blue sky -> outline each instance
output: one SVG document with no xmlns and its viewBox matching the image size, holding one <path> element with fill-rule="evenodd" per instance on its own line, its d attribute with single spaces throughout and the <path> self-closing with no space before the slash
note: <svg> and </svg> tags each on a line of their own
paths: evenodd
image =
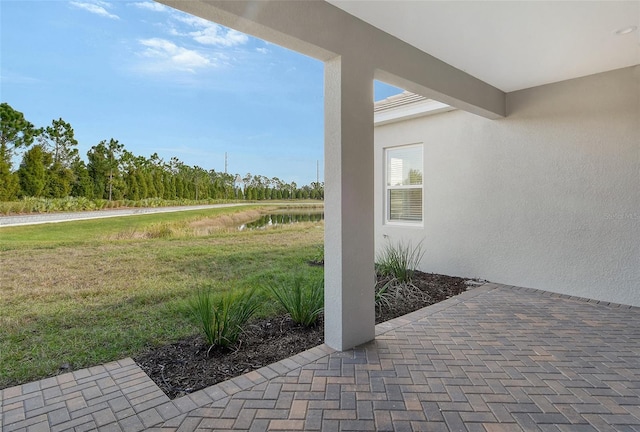
<svg viewBox="0 0 640 432">
<path fill-rule="evenodd" d="M 0 100 L 8 103 L 39 128 L 61 117 L 73 126 L 83 159 L 90 147 L 102 140 L 117 139 L 136 155 L 149 156 L 156 151 L 165 161 L 175 156 L 185 163 L 219 171 L 224 171 L 224 153 L 228 153 L 228 171 L 233 174 L 258 174 L 306 184 L 316 180 L 316 161 L 320 161 L 322 182 L 323 146 L 323 63 L 263 41 L 149 1 L 112 1 L 88 0 L 20 1 L 0 0 L 1 36 Z M 400 91 L 377 82 L 376 100 Z"/>
</svg>

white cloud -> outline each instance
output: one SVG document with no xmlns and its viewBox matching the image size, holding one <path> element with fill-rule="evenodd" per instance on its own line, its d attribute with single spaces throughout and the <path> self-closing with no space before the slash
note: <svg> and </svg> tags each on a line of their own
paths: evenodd
<svg viewBox="0 0 640 432">
<path fill-rule="evenodd" d="M 263 54 L 267 54 L 269 51 L 268 49 L 264 48 L 256 48 L 256 51 L 259 52 Z"/>
<path fill-rule="evenodd" d="M 159 4 L 146 0 L 134 0 L 127 4 L 138 8 L 148 10 L 152 12 L 166 12 L 166 22 L 157 24 L 163 31 L 165 36 L 154 35 L 149 38 L 142 38 L 137 40 L 137 60 L 133 66 L 133 70 L 146 74 L 162 75 L 173 72 L 189 72 L 190 76 L 183 74 L 178 78 L 190 80 L 197 77 L 196 73 L 217 68 L 225 68 L 237 63 L 236 55 L 241 56 L 249 51 L 232 49 L 249 43 L 250 39 L 247 35 L 195 16 L 185 14 Z"/>
<path fill-rule="evenodd" d="M 173 35 L 190 37 L 194 40 L 204 45 L 209 45 L 223 47 L 231 47 L 245 44 L 250 40 L 246 34 L 222 26 L 195 16 L 180 15 L 175 17 L 179 21 L 195 29 L 194 31 L 180 32 L 175 29 L 170 30 Z"/>
<path fill-rule="evenodd" d="M 215 24 L 211 24 L 202 30 L 190 33 L 194 40 L 202 44 L 209 45 L 229 47 L 245 44 L 248 40 L 248 36 L 235 30 L 226 30 L 220 26 Z"/>
<path fill-rule="evenodd" d="M 136 7 L 141 9 L 145 9 L 157 12 L 164 12 L 170 10 L 169 8 L 157 2 L 146 1 L 144 2 L 135 2 L 131 4 Z"/>
<path fill-rule="evenodd" d="M 204 54 L 197 51 L 178 46 L 172 42 L 161 38 L 142 39 L 138 42 L 145 47 L 141 55 L 148 59 L 145 68 L 148 71 L 159 71 L 176 70 L 194 72 L 199 69 L 215 66 L 215 62 Z"/>
<path fill-rule="evenodd" d="M 92 3 L 73 1 L 68 2 L 73 6 L 77 8 L 82 9 L 94 14 L 112 19 L 120 19 L 120 17 L 116 15 L 109 12 L 105 7 L 108 6 L 108 3 L 100 1 Z"/>
<path fill-rule="evenodd" d="M 175 16 L 176 20 L 180 21 L 191 26 L 207 26 L 205 25 L 212 23 L 202 18 L 196 16 L 185 14 L 180 13 Z"/>
</svg>

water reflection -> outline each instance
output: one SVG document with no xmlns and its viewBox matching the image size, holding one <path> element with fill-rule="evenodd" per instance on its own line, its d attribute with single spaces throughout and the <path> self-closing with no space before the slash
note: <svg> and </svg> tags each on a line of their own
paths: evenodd
<svg viewBox="0 0 640 432">
<path fill-rule="evenodd" d="M 264 229 L 275 226 L 304 222 L 318 222 L 324 220 L 324 212 L 297 212 L 293 213 L 281 213 L 267 214 L 262 216 L 256 220 L 239 226 L 237 230 L 245 230 Z"/>
</svg>

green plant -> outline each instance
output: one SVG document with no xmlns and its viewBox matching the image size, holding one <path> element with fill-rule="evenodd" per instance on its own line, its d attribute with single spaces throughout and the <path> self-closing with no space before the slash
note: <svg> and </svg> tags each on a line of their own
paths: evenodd
<svg viewBox="0 0 640 432">
<path fill-rule="evenodd" d="M 260 297 L 255 289 L 246 291 L 231 291 L 213 296 L 211 290 L 200 290 L 195 301 L 192 305 L 192 310 L 203 330 L 207 341 L 212 346 L 228 347 L 237 341 L 242 331 L 243 327 L 258 310 L 262 302 Z"/>
<path fill-rule="evenodd" d="M 167 223 L 163 223 L 159 224 L 150 226 L 146 236 L 149 238 L 167 238 L 172 237 L 174 233 L 172 227 Z"/>
<path fill-rule="evenodd" d="M 278 282 L 268 285 L 267 289 L 289 314 L 293 321 L 304 326 L 310 326 L 315 323 L 320 314 L 322 313 L 324 305 L 324 279 L 308 281 L 299 275 L 295 275 L 292 279 Z"/>
<path fill-rule="evenodd" d="M 403 283 L 410 283 L 414 273 L 420 262 L 424 254 L 421 241 L 414 248 L 411 243 L 403 244 L 400 242 L 387 244 L 379 255 L 376 260 L 376 271 L 381 275 L 387 277 L 392 277 Z"/>
<path fill-rule="evenodd" d="M 320 266 L 324 265 L 324 246 L 325 245 L 321 244 L 316 247 L 316 248 L 311 258 L 310 263 Z"/>
<path fill-rule="evenodd" d="M 376 284 L 374 295 L 375 303 L 375 307 L 380 310 L 383 307 L 391 305 L 393 295 L 390 289 L 394 281 L 393 279 L 386 281 L 383 285 Z"/>
<path fill-rule="evenodd" d="M 259 287 L 266 280 L 284 278 L 303 267 L 307 276 L 322 277 L 322 268 L 305 266 L 316 245 L 322 243 L 323 230 L 295 224 L 280 232 L 262 232 L 217 231 L 206 237 L 193 236 L 179 232 L 172 237 L 151 239 L 146 236 L 150 226 L 163 223 L 177 226 L 188 225 L 197 219 L 231 215 L 256 209 L 248 206 L 153 214 L 27 226 L 3 227 L 0 231 L 0 389 L 55 375 L 61 363 L 68 363 L 75 368 L 88 367 L 140 354 L 146 347 L 174 342 L 203 331 L 189 310 L 195 296 L 194 287 L 208 287 L 214 292 L 226 292 L 230 286 L 241 288 Z M 273 316 L 280 311 L 279 305 L 265 301 L 255 317 Z M 20 206 L 24 204 L 21 200 L 13 203 Z M 5 269 L 21 269 L 17 271 L 1 271 Z"/>
</svg>

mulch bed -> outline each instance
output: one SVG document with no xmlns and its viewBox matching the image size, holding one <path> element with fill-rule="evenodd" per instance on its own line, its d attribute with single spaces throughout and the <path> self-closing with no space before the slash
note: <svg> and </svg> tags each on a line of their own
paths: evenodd
<svg viewBox="0 0 640 432">
<path fill-rule="evenodd" d="M 322 319 L 313 327 L 306 328 L 296 324 L 287 316 L 279 316 L 266 319 L 260 319 L 251 321 L 237 345 L 230 350 L 217 347 L 210 349 L 203 337 L 198 335 L 183 339 L 175 343 L 152 349 L 134 358 L 137 363 L 169 397 L 173 399 L 273 363 L 324 343 L 324 331 Z M 397 296 L 389 296 L 388 301 L 376 310 L 376 323 L 383 322 L 406 314 L 464 292 L 468 288 L 464 278 L 417 272 L 413 278 L 413 285 L 420 290 L 409 297 Z M 385 279 L 379 277 L 379 284 L 385 284 Z"/>
</svg>

